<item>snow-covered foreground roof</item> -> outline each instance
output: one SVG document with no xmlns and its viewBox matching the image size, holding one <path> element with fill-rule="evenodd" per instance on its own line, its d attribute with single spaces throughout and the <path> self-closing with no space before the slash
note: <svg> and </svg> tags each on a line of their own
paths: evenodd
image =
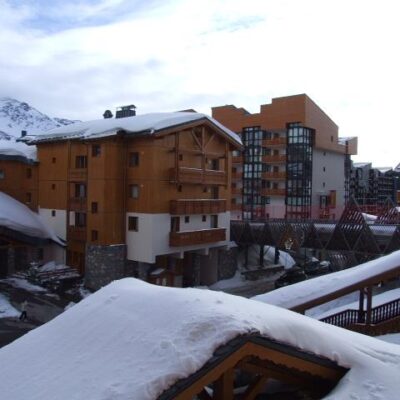
<svg viewBox="0 0 400 400">
<path fill-rule="evenodd" d="M 0 350 L 0 392 L 2 398 L 10 400 L 132 400 L 155 399 L 178 380 L 186 377 L 198 370 L 209 360 L 215 349 L 239 335 L 257 332 L 261 335 L 329 359 L 350 370 L 327 399 L 397 399 L 400 391 L 400 347 L 320 322 L 293 312 L 251 300 L 218 292 L 196 289 L 184 289 L 159 287 L 131 278 L 127 278 L 110 284 L 46 324 L 34 330 Z"/>
<path fill-rule="evenodd" d="M 4 227 L 24 234 L 33 237 L 37 237 L 43 239 L 50 239 L 61 245 L 63 245 L 62 241 L 58 238 L 52 229 L 46 225 L 39 215 L 35 213 L 23 204 L 3 192 L 0 192 L 0 227 Z"/>
<path fill-rule="evenodd" d="M 50 130 L 37 136 L 32 135 L 26 136 L 25 140 L 29 143 L 36 143 L 42 141 L 72 139 L 92 139 L 114 135 L 123 130 L 129 134 L 154 134 L 162 130 L 201 120 L 207 120 L 220 129 L 237 144 L 242 145 L 240 137 L 214 119 L 205 114 L 193 112 L 171 112 L 169 113 L 152 113 L 122 118 L 110 118 L 83 122 L 79 122 Z"/>
<path fill-rule="evenodd" d="M 290 309 L 335 292 L 341 289 L 369 278 L 388 271 L 400 266 L 400 250 L 390 254 L 351 268 L 326 275 L 304 281 L 288 286 L 280 288 L 264 294 L 258 295 L 252 298 L 254 300 Z"/>
</svg>

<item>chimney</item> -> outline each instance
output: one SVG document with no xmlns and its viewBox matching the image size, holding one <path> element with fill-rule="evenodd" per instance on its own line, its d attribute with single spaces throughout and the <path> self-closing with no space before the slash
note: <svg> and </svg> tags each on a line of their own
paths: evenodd
<svg viewBox="0 0 400 400">
<path fill-rule="evenodd" d="M 113 117 L 113 115 L 111 111 L 109 110 L 105 110 L 105 112 L 103 114 L 104 119 L 108 119 Z"/>
<path fill-rule="evenodd" d="M 21 130 L 21 137 L 25 137 L 27 135 L 27 131 L 25 130 Z"/>
<path fill-rule="evenodd" d="M 120 118 L 131 117 L 136 115 L 136 106 L 132 104 L 133 105 L 122 106 L 117 108 L 116 113 L 116 118 Z"/>
</svg>

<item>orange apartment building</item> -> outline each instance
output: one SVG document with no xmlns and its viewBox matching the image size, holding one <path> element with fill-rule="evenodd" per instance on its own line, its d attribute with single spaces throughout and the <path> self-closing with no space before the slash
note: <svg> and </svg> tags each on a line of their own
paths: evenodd
<svg viewBox="0 0 400 400">
<path fill-rule="evenodd" d="M 116 278 L 131 274 L 135 274 L 157 283 L 176 285 L 189 285 L 199 281 L 206 282 L 216 281 L 216 251 L 229 246 L 230 214 L 231 154 L 242 147 L 238 136 L 205 115 L 192 112 L 162 113 L 135 116 L 134 108 L 130 106 L 117 111 L 117 117 L 112 119 L 110 111 L 104 114 L 104 119 L 65 126 L 36 136 L 26 136 L 23 140 L 28 144 L 37 146 L 38 172 L 37 211 L 67 244 L 67 263 L 85 273 L 86 285 L 97 288 Z"/>
<path fill-rule="evenodd" d="M 291 96 L 272 99 L 271 104 L 261 105 L 260 112 L 252 114 L 244 109 L 229 105 L 212 108 L 212 117 L 239 135 L 242 139 L 244 146 L 243 152 L 236 151 L 233 158 L 232 175 L 232 219 L 297 218 L 327 218 L 334 217 L 341 213 L 347 198 L 350 168 L 350 155 L 357 154 L 357 138 L 339 138 L 337 125 L 305 94 Z"/>
</svg>

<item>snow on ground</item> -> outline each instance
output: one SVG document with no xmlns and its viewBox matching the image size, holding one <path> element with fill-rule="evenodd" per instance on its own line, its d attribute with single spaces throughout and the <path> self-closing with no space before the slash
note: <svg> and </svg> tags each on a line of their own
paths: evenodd
<svg viewBox="0 0 400 400">
<path fill-rule="evenodd" d="M 50 227 L 45 224 L 40 215 L 33 212 L 28 207 L 2 192 L 0 192 L 0 225 L 18 232 L 34 237 L 44 238 L 50 239 L 63 246 L 63 244 Z"/>
<path fill-rule="evenodd" d="M 319 319 L 350 309 L 353 310 L 359 310 L 359 291 L 352 293 L 348 295 L 328 303 L 323 304 L 324 307 L 319 306 L 306 311 L 306 315 Z M 376 307 L 378 306 L 400 298 L 400 289 L 398 288 L 382 293 L 373 295 L 372 307 Z M 366 309 L 367 301 L 364 297 L 364 310 Z"/>
<path fill-rule="evenodd" d="M 46 292 L 47 290 L 40 286 L 36 285 L 33 284 L 29 282 L 24 278 L 17 277 L 13 276 L 14 277 L 9 277 L 1 280 L 1 282 L 3 282 L 7 283 L 16 288 L 22 289 L 26 290 L 30 292 Z"/>
<path fill-rule="evenodd" d="M 361 281 L 382 272 L 390 270 L 396 267 L 400 266 L 400 250 L 390 254 L 351 268 L 315 278 L 300 282 L 289 286 L 283 287 L 267 293 L 253 297 L 253 299 L 262 302 L 275 305 L 289 309 L 338 290 L 342 288 Z"/>
<path fill-rule="evenodd" d="M 6 297 L 0 293 L 0 319 L 3 318 L 16 317 L 20 315 L 20 312 L 11 305 Z"/>
<path fill-rule="evenodd" d="M 400 345 L 400 333 L 395 333 L 393 334 L 388 334 L 376 337 L 376 338 L 389 343 Z"/>
<path fill-rule="evenodd" d="M 251 245 L 248 249 L 248 266 L 259 266 L 260 245 Z M 295 263 L 294 259 L 286 252 L 279 250 L 280 255 L 279 256 L 278 264 L 282 265 L 286 269 L 291 268 Z M 269 246 L 264 246 L 264 265 L 273 265 L 275 257 L 275 247 Z M 245 258 L 245 254 L 244 250 L 239 253 L 238 260 L 238 267 L 244 270 Z"/>
<path fill-rule="evenodd" d="M 154 399 L 179 379 L 188 376 L 201 368 L 217 348 L 238 335 L 257 332 L 261 335 L 315 354 L 325 356 L 350 370 L 326 399 L 396 400 L 400 391 L 400 347 L 382 341 L 326 324 L 287 310 L 219 292 L 189 288 L 184 289 L 155 286 L 132 278 L 127 278 L 110 284 L 46 324 L 34 330 L 0 350 L 0 392 L 5 400 L 33 400 L 147 400 Z"/>
</svg>

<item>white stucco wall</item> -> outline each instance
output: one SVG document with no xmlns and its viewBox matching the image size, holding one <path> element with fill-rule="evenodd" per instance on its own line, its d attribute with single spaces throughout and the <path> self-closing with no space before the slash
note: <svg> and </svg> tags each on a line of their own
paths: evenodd
<svg viewBox="0 0 400 400">
<path fill-rule="evenodd" d="M 229 243 L 230 229 L 230 212 L 218 213 L 218 228 L 226 228 L 226 241 L 211 243 L 204 245 L 199 245 L 179 247 L 169 247 L 169 235 L 171 227 L 171 214 L 158 214 L 126 213 L 126 225 L 128 228 L 128 216 L 134 216 L 138 217 L 138 232 L 126 230 L 127 258 L 134 261 L 154 263 L 156 256 L 209 248 L 226 245 Z M 207 220 L 203 223 L 201 215 L 190 215 L 190 219 L 189 223 L 184 223 L 184 216 L 180 216 L 180 232 L 206 229 L 210 229 L 210 215 L 207 215 Z"/>
<path fill-rule="evenodd" d="M 66 241 L 66 232 L 67 214 L 66 210 L 39 208 L 39 213 L 49 227 L 50 226 L 54 230 L 57 236 Z M 52 211 L 55 211 L 55 217 L 52 216 Z"/>
</svg>

